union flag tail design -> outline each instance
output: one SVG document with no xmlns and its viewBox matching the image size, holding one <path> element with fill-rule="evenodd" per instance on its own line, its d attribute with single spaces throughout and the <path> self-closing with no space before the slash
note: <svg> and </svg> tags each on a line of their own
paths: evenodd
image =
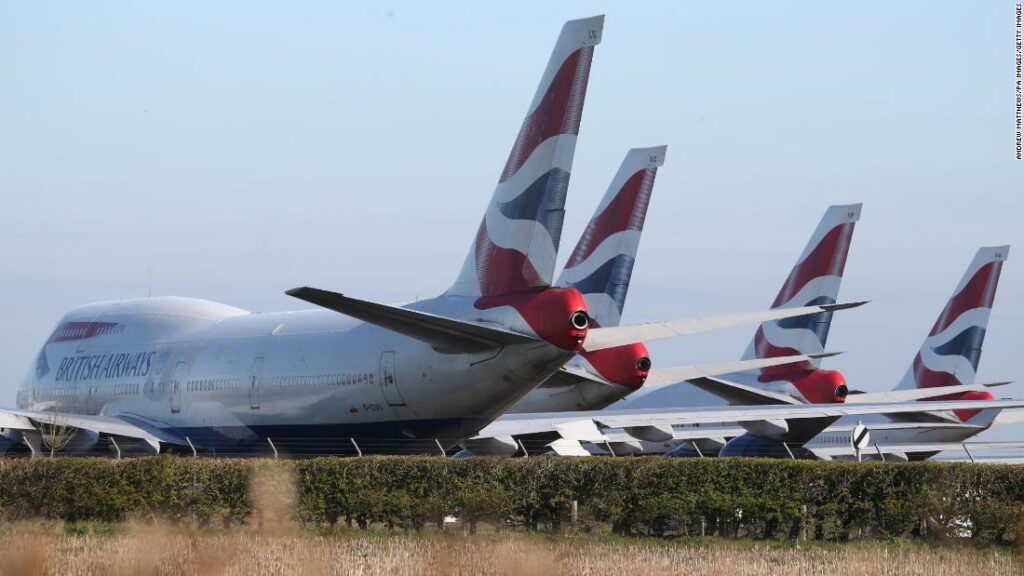
<svg viewBox="0 0 1024 576">
<path fill-rule="evenodd" d="M 563 27 L 540 83 L 506 163 L 473 244 L 458 278 L 448 292 L 453 295 L 476 296 L 495 296 L 551 286 L 564 215 L 564 206 L 585 97 L 594 48 L 601 40 L 604 16 L 568 21 Z"/>
<path fill-rule="evenodd" d="M 631 149 L 627 154 L 560 276 L 557 284 L 577 288 L 585 296 L 593 325 L 606 327 L 619 325 L 621 316 L 658 167 L 663 165 L 667 146 Z"/>
<path fill-rule="evenodd" d="M 855 224 L 860 218 L 862 204 L 850 204 L 829 207 L 772 304 L 772 309 L 836 303 Z M 762 323 L 744 354 L 742 359 L 768 358 L 800 354 L 814 354 L 823 352 L 832 319 L 831 311 L 817 314 Z M 761 369 L 761 379 L 787 373 L 818 368 L 820 360 L 794 365 L 790 365 Z"/>
<path fill-rule="evenodd" d="M 1009 246 L 980 248 L 943 309 L 911 365 L 896 389 L 927 388 L 973 384 L 1003 263 L 1008 258 Z"/>
</svg>

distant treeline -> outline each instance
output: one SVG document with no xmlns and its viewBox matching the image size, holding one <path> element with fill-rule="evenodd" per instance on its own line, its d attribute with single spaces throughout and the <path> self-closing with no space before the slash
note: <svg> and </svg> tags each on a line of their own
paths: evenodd
<svg viewBox="0 0 1024 576">
<path fill-rule="evenodd" d="M 681 537 L 700 535 L 751 538 L 803 538 L 841 541 L 869 537 L 957 538 L 989 543 L 1013 543 L 1024 534 L 1024 467 L 933 463 L 847 463 L 776 460 L 631 458 L 475 458 L 459 460 L 430 457 L 326 458 L 294 461 L 212 460 L 163 456 L 119 461 L 76 458 L 5 460 L 0 463 L 0 516 L 6 520 L 42 518 L 78 521 L 154 520 L 205 525 L 234 525 L 252 522 L 261 497 L 249 487 L 265 474 L 298 523 L 308 526 L 348 525 L 413 531 L 440 525 L 453 516 L 466 531 L 482 524 L 504 530 L 558 531 L 610 531 L 618 534 Z"/>
</svg>

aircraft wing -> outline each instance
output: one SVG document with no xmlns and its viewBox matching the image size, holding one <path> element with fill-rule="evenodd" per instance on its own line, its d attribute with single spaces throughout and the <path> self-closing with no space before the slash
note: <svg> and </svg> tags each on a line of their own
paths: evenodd
<svg viewBox="0 0 1024 576">
<path fill-rule="evenodd" d="M 867 301 L 858 302 L 774 309 L 766 311 L 713 317 L 698 317 L 671 321 L 619 326 L 591 328 L 583 347 L 589 351 L 594 351 L 634 343 L 724 329 L 733 327 L 825 312 L 831 312 L 858 307 Z"/>
<path fill-rule="evenodd" d="M 777 357 L 692 365 L 650 370 L 642 390 L 653 390 L 686 380 L 771 367 L 787 364 L 801 362 L 838 355 L 840 353 L 822 353 L 818 354 L 782 356 Z"/>
<path fill-rule="evenodd" d="M 440 316 L 420 311 L 352 298 L 339 293 L 308 287 L 289 289 L 286 294 L 311 303 L 430 344 L 440 352 L 457 353 L 481 352 L 512 344 L 541 342 L 535 338 L 497 327 Z"/>
<path fill-rule="evenodd" d="M 136 421 L 129 416 L 108 416 L 68 414 L 46 411 L 0 409 L 0 427 L 24 431 L 41 431 L 41 426 L 61 426 L 91 431 L 103 435 L 141 440 L 151 446 L 155 451 L 160 452 L 160 443 L 187 446 L 186 441 L 166 431 L 142 421 Z"/>
<path fill-rule="evenodd" d="M 1024 442 L 1005 441 L 987 442 L 975 442 L 874 443 L 862 453 L 873 456 L 880 452 L 887 455 L 899 455 L 900 460 L 911 454 L 924 455 L 930 455 L 942 452 L 957 452 L 963 454 L 970 460 L 998 461 L 998 458 L 979 458 L 979 452 L 1018 451 L 1024 450 Z M 851 446 L 841 446 L 819 447 L 806 447 L 817 456 L 823 458 L 849 457 L 855 454 Z"/>
<path fill-rule="evenodd" d="M 559 427 L 589 421 L 606 428 L 620 428 L 650 426 L 816 419 L 839 418 L 846 416 L 926 412 L 951 410 L 1001 408 L 1006 409 L 1024 407 L 1024 400 L 959 400 L 952 401 L 852 404 L 815 404 L 657 409 L 636 409 L 543 413 L 505 414 L 479 432 L 478 437 L 512 436 L 533 433 L 557 432 Z"/>
<path fill-rule="evenodd" d="M 722 379 L 708 377 L 704 376 L 687 378 L 687 382 L 701 389 L 714 394 L 730 402 L 740 402 L 752 404 L 801 404 L 801 402 L 789 395 Z M 974 391 L 984 391 L 992 385 L 978 384 L 980 385 L 965 385 L 866 393 L 852 393 L 845 398 L 845 404 L 857 404 L 891 402 L 905 402 Z M 817 354 L 810 357 L 819 357 Z"/>
<path fill-rule="evenodd" d="M 688 383 L 696 387 L 716 395 L 730 402 L 757 405 L 773 404 L 778 405 L 799 405 L 803 403 L 789 395 L 738 383 L 723 379 L 707 377 L 687 379 Z"/>
<path fill-rule="evenodd" d="M 846 397 L 846 404 L 861 403 L 897 402 L 917 400 L 975 391 L 985 391 L 992 385 L 979 384 L 973 385 L 942 386 L 929 388 L 921 388 L 864 393 L 852 393 Z"/>
<path fill-rule="evenodd" d="M 690 365 L 650 370 L 647 378 L 641 390 L 645 393 L 676 383 L 693 378 L 751 370 L 805 361 L 836 355 L 840 353 L 823 353 L 819 354 L 785 356 L 771 358 Z M 548 388 L 573 385 L 583 382 L 594 382 L 614 386 L 620 386 L 575 364 L 566 364 L 554 375 L 540 386 Z"/>
</svg>

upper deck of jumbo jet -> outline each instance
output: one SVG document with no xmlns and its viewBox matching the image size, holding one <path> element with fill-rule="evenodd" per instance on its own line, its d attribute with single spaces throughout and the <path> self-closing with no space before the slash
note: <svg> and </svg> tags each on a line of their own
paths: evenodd
<svg viewBox="0 0 1024 576">
<path fill-rule="evenodd" d="M 94 321 L 106 316 L 121 315 L 125 316 L 136 315 L 171 316 L 201 320 L 219 320 L 225 318 L 250 314 L 249 311 L 236 307 L 207 300 L 195 298 L 174 296 L 154 297 L 89 303 L 69 310 L 62 318 L 61 322 L 83 322 Z"/>
<path fill-rule="evenodd" d="M 321 309 L 260 313 L 255 313 L 233 306 L 203 299 L 184 297 L 152 297 L 137 299 L 93 303 L 74 308 L 62 317 L 49 342 L 75 341 L 107 334 L 122 334 L 126 339 L 135 340 L 157 339 L 171 341 L 242 338 L 259 336 L 341 331 L 350 329 L 361 322 L 332 311 Z"/>
</svg>

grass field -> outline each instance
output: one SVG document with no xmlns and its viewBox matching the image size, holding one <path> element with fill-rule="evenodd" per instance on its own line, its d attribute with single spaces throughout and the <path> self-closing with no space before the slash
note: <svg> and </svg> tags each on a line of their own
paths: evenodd
<svg viewBox="0 0 1024 576">
<path fill-rule="evenodd" d="M 138 574 L 142 575 L 299 574 L 375 575 L 394 574 L 603 574 L 629 576 L 655 574 L 762 575 L 766 574 L 919 575 L 957 574 L 994 576 L 1020 574 L 1024 568 L 1019 553 L 1001 548 L 931 547 L 901 543 L 862 543 L 840 546 L 793 546 L 788 544 L 740 543 L 710 540 L 668 541 L 569 537 L 552 539 L 514 534 L 474 536 L 444 534 L 416 535 L 382 535 L 348 532 L 326 535 L 309 533 L 263 534 L 252 531 L 189 532 L 148 527 L 116 528 L 112 534 L 75 533 L 66 529 L 33 525 L 9 528 L 0 538 L 0 575 L 33 575 Z"/>
</svg>

